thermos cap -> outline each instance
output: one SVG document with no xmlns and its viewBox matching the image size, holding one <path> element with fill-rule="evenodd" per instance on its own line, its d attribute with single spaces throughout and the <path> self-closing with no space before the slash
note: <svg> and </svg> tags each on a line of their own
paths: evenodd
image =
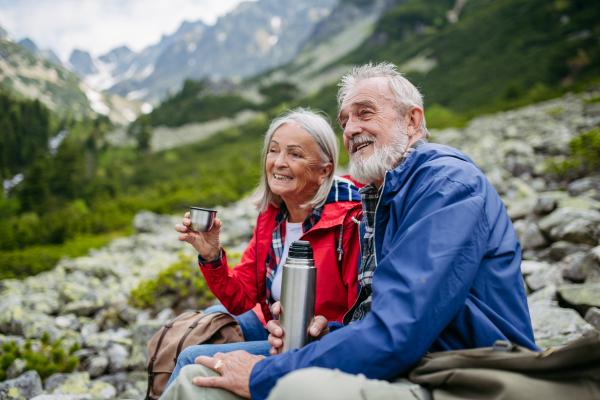
<svg viewBox="0 0 600 400">
<path fill-rule="evenodd" d="M 313 250 L 311 244 L 307 241 L 294 241 L 290 247 L 288 254 L 288 258 L 307 259 L 313 259 Z"/>
</svg>

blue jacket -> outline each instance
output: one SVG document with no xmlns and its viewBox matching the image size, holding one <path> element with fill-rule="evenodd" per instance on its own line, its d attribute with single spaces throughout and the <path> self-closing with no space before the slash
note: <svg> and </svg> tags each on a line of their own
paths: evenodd
<svg viewBox="0 0 600 400">
<path fill-rule="evenodd" d="M 427 352 L 492 346 L 496 340 L 506 340 L 536 350 L 521 272 L 521 250 L 510 219 L 497 192 L 470 158 L 456 149 L 436 144 L 425 144 L 418 147 L 402 165 L 387 173 L 375 220 L 375 238 L 377 267 L 374 274 L 371 312 L 363 319 L 333 332 L 301 349 L 261 360 L 253 368 L 250 379 L 252 399 L 264 399 L 280 377 L 295 370 L 314 366 L 341 370 L 353 374 L 364 373 L 368 378 L 389 379 L 409 369 Z"/>
</svg>

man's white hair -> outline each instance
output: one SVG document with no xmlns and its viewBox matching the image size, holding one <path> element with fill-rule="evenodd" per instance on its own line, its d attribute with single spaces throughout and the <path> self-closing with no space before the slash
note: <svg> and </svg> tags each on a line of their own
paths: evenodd
<svg viewBox="0 0 600 400">
<path fill-rule="evenodd" d="M 358 82 L 369 78 L 382 77 L 387 78 L 391 90 L 394 95 L 400 118 L 403 118 L 410 108 L 417 107 L 423 110 L 423 97 L 417 88 L 400 73 L 395 65 L 388 62 L 384 62 L 373 65 L 371 62 L 367 64 L 353 68 L 350 72 L 343 76 L 339 86 L 340 88 L 337 95 L 338 107 L 340 109 L 345 98 Z M 430 134 L 426 127 L 424 116 L 420 128 L 425 139 L 429 140 Z"/>
<path fill-rule="evenodd" d="M 273 193 L 269 185 L 266 170 L 266 158 L 271 140 L 276 130 L 283 125 L 297 125 L 304 129 L 316 142 L 320 160 L 323 167 L 330 163 L 332 164 L 332 170 L 318 190 L 314 198 L 303 206 L 311 209 L 319 207 L 324 204 L 327 199 L 335 175 L 339 152 L 339 146 L 333 130 L 324 113 L 299 107 L 295 109 L 286 111 L 273 120 L 264 138 L 262 154 L 262 169 L 259 184 L 249 199 L 259 212 L 265 212 L 270 204 L 279 207 L 282 201 L 281 197 Z"/>
</svg>

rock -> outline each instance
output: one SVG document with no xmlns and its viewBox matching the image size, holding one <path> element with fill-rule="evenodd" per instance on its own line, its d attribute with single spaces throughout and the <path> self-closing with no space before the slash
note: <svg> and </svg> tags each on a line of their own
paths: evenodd
<svg viewBox="0 0 600 400">
<path fill-rule="evenodd" d="M 551 285 L 560 286 L 564 282 L 561 269 L 557 266 L 548 266 L 526 277 L 525 280 L 528 286 L 532 291 L 536 291 L 546 286 Z"/>
<path fill-rule="evenodd" d="M 536 196 L 529 198 L 517 200 L 508 202 L 507 211 L 509 216 L 513 222 L 524 218 L 533 213 L 537 200 Z"/>
<path fill-rule="evenodd" d="M 96 301 L 86 300 L 80 300 L 78 301 L 74 301 L 69 303 L 64 307 L 63 311 L 68 314 L 72 313 L 78 316 L 88 316 L 92 315 L 101 308 L 100 304 L 96 303 Z"/>
<path fill-rule="evenodd" d="M 79 322 L 76 315 L 74 314 L 69 314 L 61 316 L 55 318 L 54 322 L 57 327 L 62 329 L 66 329 L 79 330 L 80 326 Z"/>
<path fill-rule="evenodd" d="M 127 389 L 128 375 L 126 372 L 120 372 L 118 373 L 109 375 L 105 375 L 95 380 L 98 381 L 103 381 L 108 383 L 115 387 L 118 393 L 124 392 Z M 127 398 L 122 396 L 121 396 L 121 398 Z"/>
<path fill-rule="evenodd" d="M 80 349 L 72 354 L 73 357 L 77 357 L 80 361 L 80 363 L 82 363 L 89 358 L 95 355 L 96 354 L 94 350 L 88 349 Z"/>
<path fill-rule="evenodd" d="M 131 355 L 126 362 L 126 368 L 132 370 L 146 370 L 148 361 L 147 346 L 151 338 L 164 326 L 161 322 L 154 320 L 150 320 L 134 325 L 132 332 L 133 343 Z"/>
<path fill-rule="evenodd" d="M 550 302 L 553 304 L 557 304 L 557 287 L 554 285 L 549 285 L 544 288 L 527 296 L 527 301 L 530 308 L 536 304 L 534 303 L 538 303 L 551 304 L 547 302 Z"/>
<path fill-rule="evenodd" d="M 521 270 L 523 275 L 525 276 L 530 275 L 549 268 L 551 267 L 549 263 L 544 262 L 530 261 L 522 261 L 521 266 Z"/>
<path fill-rule="evenodd" d="M 536 224 L 532 222 L 524 220 L 519 220 L 514 223 L 514 228 L 517 235 L 519 241 L 523 250 L 531 249 L 541 247 L 547 245 L 547 241 L 543 236 L 540 230 Z"/>
<path fill-rule="evenodd" d="M 14 335 L 23 335 L 25 327 L 32 322 L 31 316 L 24 308 L 19 305 L 14 305 L 16 306 L 8 307 L 0 311 L 0 332 L 5 334 Z"/>
<path fill-rule="evenodd" d="M 556 241 L 562 240 L 577 243 L 582 243 L 589 244 L 594 246 L 598 244 L 600 220 L 600 212 L 593 210 L 585 210 L 569 208 L 559 208 L 540 221 L 538 225 L 542 231 Z"/>
<path fill-rule="evenodd" d="M 69 374 L 61 373 L 56 373 L 49 377 L 46 381 L 44 385 L 44 390 L 48 392 L 52 392 L 56 389 L 63 385 L 69 376 Z"/>
<path fill-rule="evenodd" d="M 559 308 L 556 302 L 548 301 L 545 302 L 540 301 L 530 304 L 530 315 L 536 343 L 540 348 L 562 346 L 578 339 L 586 332 L 594 328 L 582 318 L 575 310 L 569 309 Z"/>
<path fill-rule="evenodd" d="M 18 359 L 15 359 L 6 372 L 6 378 L 9 379 L 13 379 L 18 377 L 24 373 L 27 362 L 26 360 L 20 358 L 16 358 Z"/>
<path fill-rule="evenodd" d="M 42 381 L 37 371 L 28 371 L 17 378 L 5 381 L 0 383 L 0 400 L 26 400 L 39 395 L 42 393 Z"/>
<path fill-rule="evenodd" d="M 600 177 L 596 176 L 597 177 L 588 177 L 579 179 L 572 182 L 567 186 L 567 190 L 571 196 L 586 196 L 594 199 L 600 202 Z"/>
<path fill-rule="evenodd" d="M 165 225 L 171 225 L 171 229 L 176 223 L 181 223 L 181 221 L 177 222 L 173 218 L 169 216 L 159 215 L 146 210 L 142 210 L 137 213 L 134 218 L 132 222 L 133 229 L 138 233 L 154 233 L 159 232 L 164 229 Z"/>
<path fill-rule="evenodd" d="M 175 318 L 175 315 L 172 308 L 165 308 L 157 314 L 156 319 L 156 321 L 160 322 L 161 324 L 165 324 L 174 318 Z"/>
<path fill-rule="evenodd" d="M 565 285 L 559 287 L 559 295 L 562 300 L 571 307 L 579 311 L 583 316 L 590 307 L 600 307 L 600 284 L 585 284 L 583 285 L 577 284 Z"/>
<path fill-rule="evenodd" d="M 553 211 L 557 206 L 557 202 L 554 198 L 545 196 L 541 196 L 538 200 L 534 208 L 534 213 L 540 215 L 544 215 L 549 213 Z"/>
<path fill-rule="evenodd" d="M 93 381 L 89 390 L 89 394 L 90 394 L 93 400 L 107 400 L 111 399 L 117 395 L 117 391 L 114 386 L 107 382 L 101 381 Z"/>
<path fill-rule="evenodd" d="M 571 254 L 577 252 L 585 252 L 589 251 L 592 247 L 591 245 L 585 244 L 572 243 L 564 241 L 560 241 L 553 243 L 550 247 L 550 255 L 554 260 L 559 261 Z"/>
<path fill-rule="evenodd" d="M 125 363 L 129 355 L 128 350 L 123 346 L 119 344 L 113 344 L 107 351 L 109 362 L 109 372 L 112 374 L 125 370 Z"/>
<path fill-rule="evenodd" d="M 90 377 L 95 378 L 100 376 L 104 374 L 108 367 L 109 363 L 109 359 L 104 356 L 96 356 L 87 360 L 84 366 L 84 370 L 88 372 Z"/>
<path fill-rule="evenodd" d="M 79 395 L 77 396 L 71 395 L 49 394 L 43 394 L 30 399 L 31 400 L 85 400 L 91 400 L 91 396 L 89 394 Z"/>
<path fill-rule="evenodd" d="M 53 390 L 52 394 L 59 395 L 73 395 L 78 396 L 87 394 L 90 386 L 90 376 L 88 372 L 74 372 L 76 373 L 69 374 L 62 384 L 58 387 Z"/>
<path fill-rule="evenodd" d="M 594 307 L 590 307 L 586 313 L 584 318 L 586 322 L 590 323 L 596 330 L 600 331 L 600 308 Z"/>
<path fill-rule="evenodd" d="M 563 269 L 563 277 L 576 282 L 584 282 L 591 273 L 600 273 L 600 247 L 596 247 L 595 249 L 587 253 L 588 254 L 582 252 L 574 253 L 568 257 L 574 256 L 574 260 L 567 267 Z"/>
</svg>

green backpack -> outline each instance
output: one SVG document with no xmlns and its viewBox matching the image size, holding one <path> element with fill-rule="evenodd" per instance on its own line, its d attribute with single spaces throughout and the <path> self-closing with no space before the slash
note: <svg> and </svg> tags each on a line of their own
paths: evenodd
<svg viewBox="0 0 600 400">
<path fill-rule="evenodd" d="M 426 355 L 409 374 L 410 380 L 430 389 L 435 400 L 474 399 L 539 399 L 548 400 L 561 399 L 586 400 L 600 400 L 600 332 L 590 331 L 578 340 L 558 349 L 549 348 L 541 352 L 535 352 L 504 341 L 497 341 L 494 347 L 434 353 Z"/>
</svg>

